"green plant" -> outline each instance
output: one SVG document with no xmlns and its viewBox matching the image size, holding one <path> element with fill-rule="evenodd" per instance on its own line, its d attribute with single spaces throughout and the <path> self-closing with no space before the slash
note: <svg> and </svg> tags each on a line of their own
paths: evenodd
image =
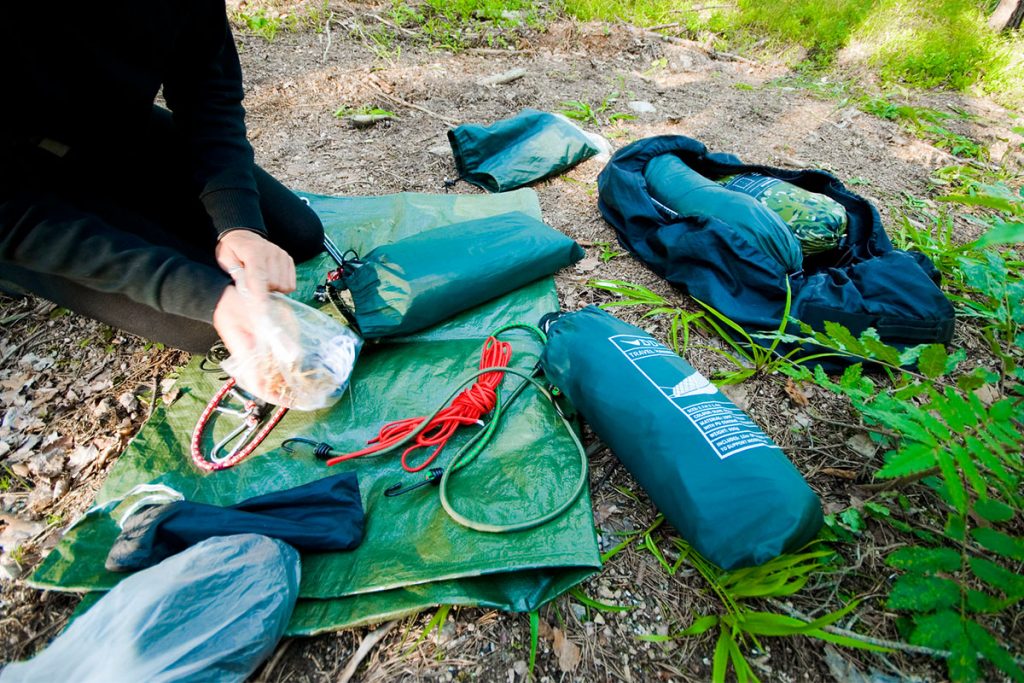
<svg viewBox="0 0 1024 683">
<path fill-rule="evenodd" d="M 760 638 L 802 635 L 854 648 L 882 651 L 887 649 L 852 637 L 824 630 L 857 608 L 858 602 L 852 601 L 841 609 L 810 621 L 804 621 L 790 616 L 752 609 L 748 601 L 791 596 L 803 588 L 812 575 L 829 569 L 823 558 L 834 556 L 831 550 L 814 550 L 778 557 L 761 566 L 725 572 L 708 562 L 680 538 L 671 539 L 680 554 L 679 560 L 670 567 L 653 544 L 648 544 L 649 531 L 643 542 L 648 549 L 653 547 L 662 565 L 672 574 L 684 560 L 694 567 L 720 602 L 723 614 L 699 616 L 688 627 L 666 636 L 654 635 L 639 636 L 643 640 L 662 642 L 678 638 L 698 636 L 718 626 L 718 632 L 712 660 L 712 682 L 725 682 L 730 665 L 738 682 L 759 681 L 743 652 L 752 647 L 764 652 Z"/>
<path fill-rule="evenodd" d="M 346 105 L 343 105 L 332 114 L 338 118 L 343 118 L 360 115 L 379 116 L 385 116 L 393 118 L 399 118 L 395 112 L 372 106 L 366 105 L 357 108 L 353 108 Z"/>
<path fill-rule="evenodd" d="M 611 93 L 603 99 L 600 105 L 593 106 L 586 102 L 579 100 L 575 100 L 563 102 L 561 113 L 567 117 L 585 123 L 590 123 L 595 126 L 636 119 L 635 115 L 622 112 L 610 112 L 611 108 L 619 98 L 619 92 L 615 91 Z"/>
<path fill-rule="evenodd" d="M 775 331 L 762 334 L 751 334 L 738 324 L 710 305 L 695 299 L 698 304 L 705 309 L 706 315 L 698 321 L 703 327 L 712 331 L 725 343 L 726 347 L 702 346 L 732 363 L 736 369 L 719 373 L 717 377 L 719 384 L 730 384 L 739 383 L 757 374 L 772 374 L 798 363 L 804 363 L 831 356 L 831 352 L 816 352 L 808 353 L 799 345 L 795 345 L 783 354 L 780 343 L 791 340 L 786 338 L 785 331 L 789 324 L 792 299 L 789 280 L 787 278 L 787 296 L 779 326 Z M 761 339 L 769 341 L 767 347 L 761 343 Z"/>
<path fill-rule="evenodd" d="M 949 353 L 938 343 L 901 350 L 883 343 L 873 333 L 855 337 L 842 326 L 829 323 L 824 331 L 811 334 L 809 340 L 853 357 L 870 360 L 887 371 L 881 380 L 865 376 L 861 362 L 851 365 L 835 380 L 821 369 L 785 368 L 786 373 L 848 398 L 884 451 L 882 463 L 874 477 L 903 487 L 919 481 L 938 498 L 937 513 L 946 519 L 942 533 L 934 533 L 914 514 L 897 521 L 888 507 L 875 502 L 863 512 L 923 541 L 929 545 L 901 548 L 886 557 L 887 565 L 904 572 L 889 589 L 887 608 L 905 613 L 903 633 L 913 645 L 922 646 L 947 659 L 951 679 L 970 682 L 979 679 L 978 659 L 985 659 L 1015 681 L 1024 681 L 1024 675 L 1006 643 L 1000 641 L 989 624 L 1024 600 L 1024 581 L 1016 573 L 1024 556 L 1024 539 L 1011 533 L 1024 505 L 1021 485 L 1024 475 L 1024 372 L 1015 366 L 1002 375 L 984 370 L 961 373 L 964 352 Z M 866 528 L 863 515 L 849 509 L 828 525 L 831 535 L 840 540 L 851 540 Z M 905 369 L 914 362 L 916 371 Z"/>
<path fill-rule="evenodd" d="M 624 252 L 617 250 L 610 241 L 601 241 L 595 242 L 595 246 L 601 247 L 600 259 L 603 263 L 607 263 L 612 260 L 620 256 L 624 255 Z"/>
<path fill-rule="evenodd" d="M 669 340 L 674 351 L 678 354 L 684 354 L 689 347 L 691 330 L 691 325 L 702 318 L 703 314 L 699 312 L 688 312 L 681 308 L 673 306 L 663 297 L 642 286 L 619 280 L 597 280 L 587 283 L 592 287 L 606 291 L 618 296 L 619 300 L 602 303 L 601 308 L 644 306 L 651 309 L 641 317 L 645 318 L 661 315 L 669 316 L 670 323 Z"/>
</svg>

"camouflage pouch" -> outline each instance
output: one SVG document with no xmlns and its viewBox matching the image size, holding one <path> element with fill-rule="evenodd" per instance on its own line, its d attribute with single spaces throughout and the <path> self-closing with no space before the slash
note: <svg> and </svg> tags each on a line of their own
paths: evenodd
<svg viewBox="0 0 1024 683">
<path fill-rule="evenodd" d="M 837 248 L 846 232 L 848 219 L 846 211 L 838 202 L 822 194 L 810 192 L 780 179 L 756 173 L 745 173 L 721 178 L 717 181 L 727 189 L 736 191 L 753 197 L 782 218 L 799 241 L 805 254 L 814 254 Z"/>
</svg>

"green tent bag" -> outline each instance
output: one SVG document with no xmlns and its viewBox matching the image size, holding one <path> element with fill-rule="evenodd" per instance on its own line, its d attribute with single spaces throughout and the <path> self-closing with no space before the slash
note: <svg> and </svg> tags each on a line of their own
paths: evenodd
<svg viewBox="0 0 1024 683">
<path fill-rule="evenodd" d="M 363 259 L 345 265 L 343 278 L 352 295 L 356 323 L 365 339 L 410 334 L 550 274 L 581 259 L 585 251 L 572 239 L 524 213 L 512 212 L 489 218 L 469 221 L 429 230 L 374 249 Z"/>
<path fill-rule="evenodd" d="M 781 179 L 757 173 L 746 173 L 719 178 L 717 182 L 729 190 L 743 193 L 755 198 L 785 221 L 799 242 L 805 254 L 821 253 L 838 247 L 847 230 L 848 218 L 845 208 L 832 198 L 822 194 L 809 191 Z"/>
<path fill-rule="evenodd" d="M 532 109 L 525 109 L 516 116 L 490 125 L 466 124 L 449 130 L 448 135 L 457 169 L 461 178 L 490 192 L 505 192 L 560 173 L 601 152 L 607 143 L 601 138 L 589 135 L 563 117 Z"/>
<path fill-rule="evenodd" d="M 548 325 L 548 342 L 542 356 L 543 372 L 565 395 L 643 487 L 664 516 L 701 555 L 724 569 L 758 565 L 803 546 L 815 536 L 824 521 L 819 500 L 781 450 L 738 408 L 683 359 L 642 330 L 592 306 L 577 312 L 557 316 Z"/>
<path fill-rule="evenodd" d="M 782 265 L 790 273 L 799 271 L 802 267 L 803 256 L 798 242 L 782 219 L 755 199 L 745 194 L 726 189 L 690 168 L 677 156 L 670 154 L 655 156 L 647 165 L 643 173 L 651 194 L 656 200 L 676 214 L 686 217 L 716 218 L 731 226 L 738 234 Z"/>
</svg>

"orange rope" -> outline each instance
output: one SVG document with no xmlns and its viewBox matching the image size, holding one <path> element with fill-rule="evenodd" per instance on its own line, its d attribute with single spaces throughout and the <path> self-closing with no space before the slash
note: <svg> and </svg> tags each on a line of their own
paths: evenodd
<svg viewBox="0 0 1024 683">
<path fill-rule="evenodd" d="M 460 426 L 477 423 L 481 417 L 494 409 L 497 399 L 496 393 L 505 373 L 498 371 L 481 375 L 474 384 L 454 398 L 452 404 L 437 414 L 402 454 L 401 462 L 404 469 L 409 472 L 419 472 L 431 464 Z M 384 425 L 376 437 L 368 441 L 369 447 L 330 459 L 326 465 L 333 465 L 352 459 L 384 450 L 401 441 L 420 426 L 426 416 L 420 416 L 395 421 Z M 511 344 L 499 341 L 491 335 L 484 343 L 479 368 L 507 367 L 511 358 Z M 407 456 L 416 449 L 434 447 L 433 452 L 420 464 L 412 466 L 407 463 Z"/>
</svg>

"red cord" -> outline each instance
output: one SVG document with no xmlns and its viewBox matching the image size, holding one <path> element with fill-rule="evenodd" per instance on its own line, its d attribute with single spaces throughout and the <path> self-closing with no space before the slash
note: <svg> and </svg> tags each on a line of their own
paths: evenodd
<svg viewBox="0 0 1024 683">
<path fill-rule="evenodd" d="M 449 406 L 437 414 L 427 427 L 420 432 L 410 446 L 402 453 L 401 462 L 404 469 L 409 472 L 419 472 L 431 464 L 460 426 L 477 423 L 482 416 L 494 409 L 497 399 L 496 391 L 505 373 L 497 371 L 481 375 L 474 384 L 454 398 Z M 396 421 L 384 425 L 377 436 L 369 441 L 367 448 L 341 455 L 327 461 L 328 466 L 384 450 L 403 440 L 423 422 L 425 415 Z M 498 341 L 493 335 L 485 341 L 479 366 L 480 369 L 495 367 L 507 367 L 511 357 L 512 348 L 510 343 Z M 433 452 L 420 465 L 410 466 L 407 462 L 407 457 L 414 449 L 434 447 Z"/>
<path fill-rule="evenodd" d="M 251 454 L 262 442 L 287 412 L 287 408 L 278 407 L 266 423 L 249 441 L 246 445 L 232 456 L 218 463 L 206 459 L 201 450 L 201 443 L 203 434 L 209 419 L 224 397 L 235 385 L 235 380 L 231 377 L 216 393 L 207 405 L 196 424 L 192 435 L 191 446 L 191 454 L 193 462 L 198 468 L 206 472 L 212 472 L 226 469 L 233 466 Z M 250 408 L 247 403 L 246 409 Z"/>
</svg>

